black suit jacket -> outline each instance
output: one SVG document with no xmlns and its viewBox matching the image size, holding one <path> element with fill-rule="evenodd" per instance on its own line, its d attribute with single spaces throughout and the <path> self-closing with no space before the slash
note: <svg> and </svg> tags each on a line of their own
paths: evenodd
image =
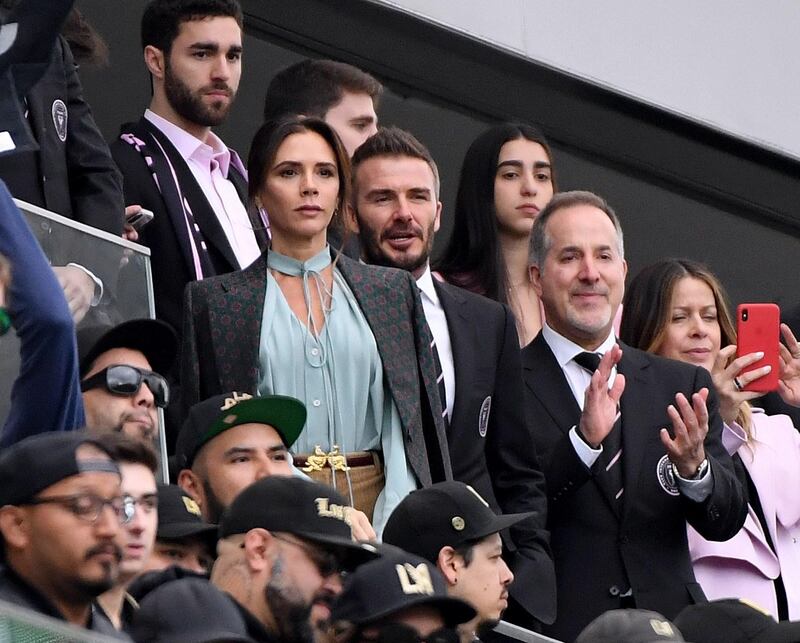
<svg viewBox="0 0 800 643">
<path fill-rule="evenodd" d="M 547 506 L 543 476 L 524 411 L 519 343 L 513 316 L 507 306 L 434 279 L 434 286 L 446 317 L 452 348 L 455 378 L 455 395 L 448 440 L 454 479 L 470 484 L 495 508 L 505 513 L 536 511 L 537 516 L 519 524 L 511 530 L 509 561 L 516 578 L 511 588 L 512 596 L 537 620 L 550 624 L 555 618 L 555 576 L 546 525 Z M 488 423 L 481 422 L 482 410 L 489 405 Z"/>
<path fill-rule="evenodd" d="M 170 323 L 179 335 L 182 322 L 182 298 L 185 285 L 195 279 L 194 263 L 183 209 L 180 204 L 181 194 L 189 205 L 207 247 L 211 276 L 230 272 L 239 269 L 239 265 L 216 215 L 186 163 L 166 136 L 148 120 L 142 117 L 137 123 L 123 125 L 122 133 L 131 133 L 146 144 L 161 190 L 155 183 L 152 170 L 147 164 L 143 155 L 132 145 L 120 139 L 115 140 L 110 146 L 113 158 L 123 175 L 125 205 L 137 204 L 152 211 L 155 217 L 140 233 L 139 242 L 150 248 L 156 312 L 156 317 Z M 231 164 L 229 176 L 243 202 L 247 199 L 246 181 Z M 266 231 L 254 224 L 254 232 L 261 248 L 265 248 L 267 241 Z M 178 183 L 174 180 L 170 164 L 175 171 Z"/>
<path fill-rule="evenodd" d="M 73 57 L 65 40 L 59 36 L 53 49 L 51 61 L 44 74 L 26 95 L 29 124 L 40 151 L 0 156 L 0 176 L 7 184 L 12 195 L 67 217 L 116 235 L 122 234 L 123 218 L 122 181 L 108 148 L 93 119 L 90 108 L 84 100 Z M 66 109 L 66 121 L 63 128 L 57 125 L 62 104 Z"/>
<path fill-rule="evenodd" d="M 621 401 L 624 501 L 620 518 L 614 513 L 592 472 L 579 460 L 567 433 L 579 420 L 580 410 L 563 373 L 541 333 L 522 351 L 527 411 L 533 423 L 535 442 L 544 466 L 549 502 L 548 523 L 556 569 L 558 593 L 558 616 L 553 626 L 544 630 L 559 639 L 572 640 L 588 622 L 606 610 L 620 607 L 619 593 L 631 587 L 636 607 L 654 610 L 671 619 L 685 606 L 705 599 L 701 589 L 695 580 L 687 546 L 686 520 L 709 540 L 728 540 L 742 527 L 746 513 L 746 498 L 734 473 L 733 464 L 721 444 L 721 421 L 710 375 L 703 369 L 653 356 L 621 344 L 624 353 L 617 369 L 627 380 Z M 678 391 L 688 396 L 704 387 L 708 387 L 709 429 L 705 447 L 713 478 L 713 492 L 703 503 L 696 503 L 681 495 L 671 495 L 659 484 L 657 466 L 666 453 L 659 436 L 659 429 L 672 426 L 665 411 Z"/>
<path fill-rule="evenodd" d="M 431 338 L 417 290 L 410 274 L 401 270 L 363 265 L 342 255 L 338 262 L 338 269 L 350 287 L 374 336 L 383 365 L 384 380 L 396 404 L 404 430 L 407 459 L 421 486 L 453 478 L 437 389 L 436 373 L 430 348 Z M 186 411 L 194 404 L 215 394 L 232 391 L 256 393 L 259 367 L 258 356 L 266 286 L 266 261 L 264 255 L 245 270 L 191 283 L 186 287 L 183 341 L 181 360 L 182 401 Z"/>
</svg>

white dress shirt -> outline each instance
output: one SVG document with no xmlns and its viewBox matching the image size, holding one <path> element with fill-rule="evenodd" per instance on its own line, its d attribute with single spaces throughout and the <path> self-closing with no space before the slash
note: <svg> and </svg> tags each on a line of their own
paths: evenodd
<svg viewBox="0 0 800 643">
<path fill-rule="evenodd" d="M 434 287 L 433 280 L 429 266 L 427 266 L 424 273 L 417 280 L 417 285 L 421 292 L 421 299 L 426 319 L 435 341 L 444 379 L 446 398 L 445 403 L 448 420 L 452 418 L 455 394 L 455 383 L 453 353 L 446 316 Z"/>
<path fill-rule="evenodd" d="M 234 185 L 228 178 L 229 169 L 232 162 L 232 153 L 212 131 L 209 135 L 208 143 L 201 141 L 181 128 L 148 109 L 144 113 L 145 118 L 165 134 L 187 164 L 202 191 L 216 215 L 237 260 L 240 268 L 245 268 L 261 255 L 250 219 Z"/>
</svg>

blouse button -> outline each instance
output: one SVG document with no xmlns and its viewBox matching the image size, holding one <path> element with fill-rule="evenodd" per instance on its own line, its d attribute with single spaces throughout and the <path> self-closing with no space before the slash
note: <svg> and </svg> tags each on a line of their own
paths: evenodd
<svg viewBox="0 0 800 643">
<path fill-rule="evenodd" d="M 319 399 L 315 399 L 312 403 L 314 407 L 318 407 L 321 405 L 321 401 Z"/>
<path fill-rule="evenodd" d="M 317 348 L 313 348 L 311 351 L 311 353 L 313 356 L 317 356 L 319 354 L 319 350 Z"/>
</svg>

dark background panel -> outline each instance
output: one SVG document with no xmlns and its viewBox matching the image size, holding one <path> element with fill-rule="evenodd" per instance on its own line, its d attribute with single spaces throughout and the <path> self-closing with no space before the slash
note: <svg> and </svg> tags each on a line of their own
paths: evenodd
<svg viewBox="0 0 800 643">
<path fill-rule="evenodd" d="M 561 189 L 591 189 L 606 197 L 622 218 L 631 273 L 661 256 L 684 256 L 705 261 L 723 279 L 734 301 L 776 301 L 788 306 L 798 300 L 798 236 L 800 232 L 800 163 L 569 76 L 362 0 L 334 3 L 317 0 L 244 0 L 246 23 L 244 71 L 237 102 L 227 123 L 218 130 L 224 140 L 246 157 L 251 136 L 259 125 L 265 88 L 276 71 L 308 55 L 336 57 L 375 73 L 388 87 L 379 114 L 381 121 L 409 129 L 430 147 L 442 173 L 443 224 L 437 246 L 449 235 L 453 202 L 461 160 L 469 143 L 490 121 L 514 117 L 540 123 L 552 143 Z M 104 135 L 112 139 L 122 122 L 138 118 L 149 100 L 149 81 L 141 59 L 138 27 L 145 0 L 79 0 L 79 6 L 110 43 L 112 59 L 110 70 L 80 70 L 87 95 Z"/>
</svg>

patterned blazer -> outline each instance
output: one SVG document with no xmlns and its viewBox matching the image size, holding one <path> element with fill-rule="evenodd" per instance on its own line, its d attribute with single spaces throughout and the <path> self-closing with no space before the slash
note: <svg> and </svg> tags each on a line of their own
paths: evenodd
<svg viewBox="0 0 800 643">
<path fill-rule="evenodd" d="M 416 286 L 410 274 L 400 270 L 363 265 L 342 255 L 337 266 L 353 292 L 374 335 L 383 365 L 384 375 L 402 420 L 408 462 L 422 486 L 453 477 L 442 416 L 431 409 L 441 409 L 431 348 L 431 337 Z M 266 283 L 266 253 L 247 269 L 187 284 L 184 299 L 183 342 L 181 364 L 182 400 L 185 412 L 192 405 L 215 394 L 235 390 L 256 394 L 259 369 L 258 357 Z"/>
</svg>

